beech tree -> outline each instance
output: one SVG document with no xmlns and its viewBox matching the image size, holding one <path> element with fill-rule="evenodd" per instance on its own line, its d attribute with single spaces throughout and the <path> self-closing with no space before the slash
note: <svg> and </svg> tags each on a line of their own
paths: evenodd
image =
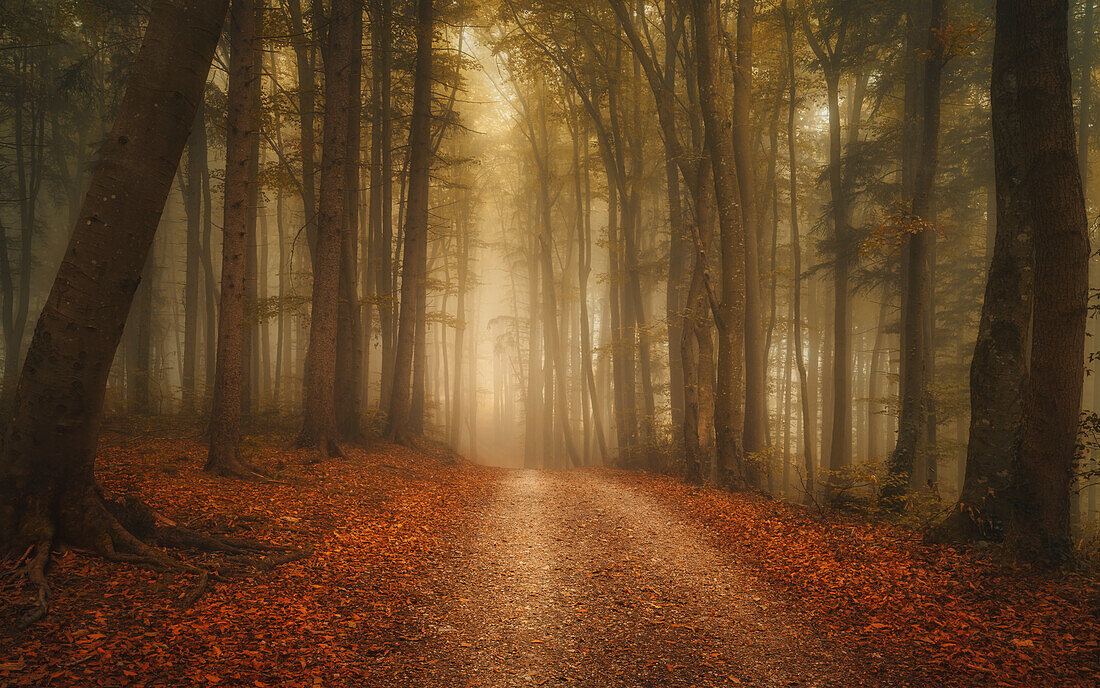
<svg viewBox="0 0 1100 688">
<path fill-rule="evenodd" d="M 250 190 L 256 183 L 250 164 L 258 119 L 256 54 L 259 8 L 255 0 L 234 0 L 230 10 L 230 49 L 225 188 L 217 355 L 210 429 L 210 450 L 205 470 L 217 473 L 247 475 L 254 472 L 240 453 L 242 410 L 244 406 L 244 366 L 246 254 L 250 243 L 249 235 L 255 228 L 250 219 L 249 205 L 254 196 Z"/>
<path fill-rule="evenodd" d="M 413 381 L 412 371 L 417 322 L 424 319 L 417 293 L 424 287 L 427 258 L 429 184 L 431 145 L 431 93 L 433 14 L 432 0 L 417 0 L 416 35 L 417 44 L 412 117 L 410 126 L 409 149 L 408 197 L 404 233 L 400 309 L 391 397 L 388 406 L 388 422 L 386 434 L 389 439 L 407 443 L 414 438 L 410 405 Z"/>
<path fill-rule="evenodd" d="M 317 218 L 317 240 L 313 264 L 313 292 L 305 382 L 304 422 L 299 441 L 302 445 L 316 447 L 322 455 L 341 455 L 335 405 L 339 287 L 343 247 L 342 234 L 351 231 L 347 225 L 349 127 L 353 83 L 358 72 L 355 66 L 361 41 L 357 36 L 356 27 L 362 26 L 354 14 L 359 10 L 351 0 L 342 0 L 333 4 L 328 22 L 328 40 L 325 55 L 325 110 L 319 203 Z M 347 278 L 354 285 L 353 257 L 348 257 Z"/>
<path fill-rule="evenodd" d="M 53 545 L 63 543 L 92 550 L 106 556 L 182 567 L 132 534 L 115 516 L 94 478 L 95 455 L 107 378 L 132 301 L 204 89 L 206 78 L 228 5 L 222 0 L 195 3 L 159 0 L 153 4 L 142 43 L 60 267 L 40 317 L 17 386 L 0 462 L 0 531 L 7 550 L 35 549 L 27 574 L 39 589 L 38 606 L 30 621 L 46 612 L 50 592 L 44 574 Z"/>
</svg>

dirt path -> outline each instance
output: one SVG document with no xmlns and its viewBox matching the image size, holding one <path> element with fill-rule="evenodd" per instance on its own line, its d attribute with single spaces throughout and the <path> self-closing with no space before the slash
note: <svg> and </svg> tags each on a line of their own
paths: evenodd
<svg viewBox="0 0 1100 688">
<path fill-rule="evenodd" d="M 495 499 L 484 506 L 475 533 L 439 564 L 423 590 L 420 627 L 411 637 L 406 656 L 420 666 L 404 676 L 407 682 L 428 686 L 520 686 L 543 685 L 623 686 L 728 685 L 777 686 L 852 686 L 844 656 L 789 624 L 787 604 L 712 546 L 701 532 L 646 496 L 603 472 L 548 473 L 528 471 L 507 474 Z"/>
</svg>

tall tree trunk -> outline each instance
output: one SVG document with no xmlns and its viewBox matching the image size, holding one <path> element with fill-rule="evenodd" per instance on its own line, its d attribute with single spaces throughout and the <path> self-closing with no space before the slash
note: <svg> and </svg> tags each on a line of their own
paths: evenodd
<svg viewBox="0 0 1100 688">
<path fill-rule="evenodd" d="M 461 425 L 465 419 L 463 413 L 464 337 L 467 326 L 466 317 L 466 294 L 468 287 L 468 281 L 471 229 L 465 223 L 466 201 L 461 186 L 456 192 L 459 217 L 456 223 L 457 242 L 459 242 L 457 299 L 454 335 L 454 358 L 455 378 L 450 417 L 450 431 L 449 444 L 457 452 L 461 436 Z M 476 403 L 476 389 L 471 389 L 472 403 Z M 476 368 L 476 359 L 473 363 Z"/>
<path fill-rule="evenodd" d="M 205 364 L 205 382 L 207 394 L 212 395 L 216 377 L 217 341 L 217 326 L 219 315 L 219 299 L 213 264 L 213 208 L 208 159 L 208 146 L 205 116 L 205 107 L 200 101 L 199 112 L 193 127 L 199 134 L 195 150 L 201 172 L 202 204 L 202 247 L 200 257 L 203 273 L 205 324 L 204 328 L 205 344 L 204 360 Z"/>
<path fill-rule="evenodd" d="M 380 84 L 382 89 L 380 106 L 381 128 L 379 142 L 381 206 L 380 231 L 377 244 L 378 262 L 376 284 L 380 297 L 379 312 L 382 356 L 381 373 L 381 398 L 384 405 L 388 405 L 391 396 L 396 342 L 395 308 L 396 304 L 394 279 L 392 202 L 393 194 L 391 79 L 392 65 L 392 13 L 391 0 L 381 0 L 381 67 Z"/>
<path fill-rule="evenodd" d="M 391 157 L 392 121 L 390 109 L 390 89 L 392 63 L 390 26 L 392 11 L 389 0 L 380 0 L 371 25 L 373 94 L 370 184 L 370 209 L 372 245 L 373 295 L 378 312 L 381 355 L 379 405 L 384 408 L 389 402 L 392 385 L 394 330 L 394 301 L 392 271 L 392 170 Z"/>
<path fill-rule="evenodd" d="M 43 612 L 47 598 L 43 572 L 52 543 L 58 541 L 107 553 L 144 553 L 147 548 L 110 516 L 95 481 L 94 464 L 106 382 L 128 312 L 201 98 L 209 65 L 225 18 L 226 2 L 178 2 L 163 0 L 152 4 L 145 34 L 110 132 L 104 143 L 72 236 L 37 325 L 16 392 L 0 465 L 0 539 L 8 551 L 24 552 L 30 544 L 38 547 L 32 562 L 32 579 L 38 576 Z"/>
<path fill-rule="evenodd" d="M 834 239 L 837 249 L 833 271 L 834 320 L 833 324 L 831 426 L 828 461 L 830 470 L 834 473 L 850 464 L 851 444 L 851 325 L 849 284 L 850 258 L 848 254 L 849 230 L 848 204 L 844 187 L 839 102 L 839 75 L 835 69 L 826 74 L 829 120 L 829 174 L 834 220 Z"/>
<path fill-rule="evenodd" d="M 182 409 L 184 415 L 192 415 L 197 411 L 196 370 L 197 366 L 199 329 L 198 314 L 200 280 L 201 228 L 202 180 L 204 160 L 197 150 L 204 145 L 205 132 L 200 131 L 199 125 L 203 118 L 202 112 L 203 108 L 200 100 L 199 111 L 187 145 L 187 165 L 186 183 L 182 186 L 187 225 L 184 297 L 184 342 L 181 367 Z"/>
<path fill-rule="evenodd" d="M 362 310 L 359 289 L 360 220 L 359 216 L 362 68 L 363 9 L 357 4 L 352 8 L 350 44 L 346 49 L 349 62 L 347 80 L 348 100 L 345 171 L 344 176 L 344 215 L 341 243 L 335 373 L 336 377 L 335 410 L 339 435 L 343 441 L 356 442 L 361 439 L 363 352 Z"/>
<path fill-rule="evenodd" d="M 315 254 L 312 304 L 305 381 L 304 421 L 298 441 L 304 446 L 317 448 L 322 455 L 341 455 L 335 409 L 337 353 L 337 326 L 342 247 L 342 238 L 348 218 L 346 206 L 349 145 L 349 127 L 353 54 L 361 48 L 355 37 L 355 13 L 362 10 L 353 0 L 335 0 L 331 9 L 325 57 L 325 108 L 320 191 L 317 216 L 317 242 Z"/>
<path fill-rule="evenodd" d="M 705 128 L 706 145 L 711 160 L 721 239 L 722 268 L 720 308 L 714 312 L 719 334 L 718 377 L 715 398 L 718 462 L 718 480 L 724 484 L 734 481 L 750 485 L 758 484 L 756 472 L 744 459 L 743 435 L 742 377 L 744 370 L 745 283 L 746 279 L 745 236 L 738 189 L 738 178 L 729 116 L 721 106 L 719 70 L 719 9 L 716 0 L 693 0 L 694 26 L 696 34 L 699 101 Z"/>
<path fill-rule="evenodd" d="M 582 373 L 587 384 L 588 396 L 596 442 L 600 452 L 601 461 L 606 463 L 609 457 L 597 386 L 592 364 L 592 351 L 591 322 L 588 310 L 588 281 L 591 271 L 592 246 L 591 241 L 591 197 L 589 156 L 587 146 L 587 126 L 581 139 L 584 143 L 583 174 L 583 193 L 578 188 L 578 193 L 582 193 L 584 200 L 583 210 L 584 216 L 578 227 L 578 297 L 580 313 L 580 340 L 582 364 Z M 575 159 L 579 159 L 579 153 L 575 150 Z M 579 141 L 576 147 L 581 147 Z"/>
<path fill-rule="evenodd" d="M 417 310 L 418 295 L 423 289 L 425 281 L 427 230 L 429 215 L 429 179 L 431 158 L 430 113 L 431 99 L 433 10 L 432 0 L 417 0 L 417 19 L 416 28 L 417 46 L 413 96 L 413 110 L 410 124 L 407 216 L 405 228 L 400 310 L 388 420 L 387 437 L 392 441 L 407 442 L 412 439 L 410 409 L 410 396 L 412 381 L 412 366 L 417 322 L 426 316 Z"/>
<path fill-rule="evenodd" d="M 884 376 L 882 372 L 887 325 L 887 318 L 891 304 L 884 293 L 880 304 L 867 381 L 868 396 L 867 409 L 867 455 L 872 460 L 877 460 L 885 455 L 884 409 L 879 401 L 885 394 L 885 390 L 880 387 L 879 382 Z"/>
<path fill-rule="evenodd" d="M 709 159 L 704 159 L 699 166 L 694 197 L 695 219 L 694 237 L 696 246 L 694 265 L 687 300 L 685 324 L 681 342 L 681 355 L 684 366 L 685 413 L 683 426 L 686 458 L 685 479 L 689 482 L 701 482 L 713 461 L 714 405 L 714 388 L 713 343 L 707 305 L 707 259 L 706 250 L 712 240 L 714 220 L 714 205 L 713 184 Z"/>
<path fill-rule="evenodd" d="M 815 429 L 811 410 L 815 401 L 816 389 L 810 390 L 804 353 L 802 331 L 802 276 L 798 200 L 797 172 L 798 168 L 796 119 L 797 115 L 797 76 L 795 68 L 794 20 L 786 0 L 782 1 L 781 9 L 784 21 L 787 77 L 789 93 L 788 104 L 787 139 L 789 170 L 790 224 L 792 267 L 793 333 L 796 365 L 799 379 L 801 410 L 804 480 L 807 497 L 812 501 L 815 491 L 814 456 Z M 811 356 L 816 356 L 816 351 L 811 346 Z"/>
<path fill-rule="evenodd" d="M 546 430 L 542 427 L 543 391 L 542 375 L 536 372 L 541 356 L 539 344 L 540 322 L 539 311 L 540 307 L 539 292 L 539 257 L 534 246 L 534 238 L 530 237 L 526 260 L 528 279 L 528 343 L 527 384 L 525 405 L 525 443 L 524 468 L 543 468 L 542 462 L 540 458 L 542 433 Z"/>
<path fill-rule="evenodd" d="M 1088 226 L 1075 139 L 1067 40 L 1067 0 L 1025 0 L 1016 3 L 1017 16 L 1005 17 L 1008 3 L 998 2 L 998 32 L 1004 19 L 1015 20 L 1017 47 L 1015 58 L 1021 131 L 1044 133 L 1020 137 L 1024 177 L 1022 189 L 1033 234 L 1035 269 L 1031 368 L 1025 400 L 1019 466 L 1014 478 L 1011 544 L 1018 553 L 1032 555 L 1048 563 L 1070 555 L 1070 499 L 1082 390 L 1088 293 Z"/>
<path fill-rule="evenodd" d="M 920 97 L 919 131 L 912 197 L 904 237 L 907 247 L 903 288 L 906 294 L 902 316 L 901 350 L 902 366 L 898 442 L 887 464 L 892 478 L 884 485 L 883 496 L 895 501 L 909 489 L 914 478 L 918 449 L 929 406 L 927 385 L 928 337 L 927 326 L 930 311 L 929 248 L 931 231 L 932 195 L 938 161 L 940 113 L 940 89 L 944 56 L 945 0 L 932 0 L 928 6 L 928 19 L 922 20 L 918 11 L 909 21 L 921 26 L 924 36 Z"/>
<path fill-rule="evenodd" d="M 256 7 L 256 44 L 252 50 L 253 68 L 252 72 L 256 77 L 251 81 L 253 110 L 249 131 L 249 154 L 247 167 L 248 193 L 245 205 L 246 243 L 244 266 L 244 313 L 245 325 L 242 342 L 242 374 L 241 395 L 242 413 L 246 421 L 256 409 L 260 386 L 259 364 L 260 360 L 260 322 L 257 309 L 258 299 L 258 260 L 259 240 L 258 223 L 260 199 L 259 171 L 260 167 L 260 137 L 263 69 L 259 33 L 266 0 L 254 0 Z"/>
<path fill-rule="evenodd" d="M 317 235 L 316 213 L 317 209 L 316 194 L 316 150 L 315 135 L 316 89 L 314 73 L 314 62 L 315 46 L 310 40 L 310 35 L 319 35 L 321 27 L 317 25 L 306 28 L 300 0 L 287 0 L 287 5 L 291 30 L 290 37 L 296 58 L 301 162 L 302 170 L 302 189 L 301 193 L 307 242 L 311 260 L 314 255 Z M 312 0 L 316 7 L 322 0 Z"/>
<path fill-rule="evenodd" d="M 257 182 L 249 175 L 252 145 L 258 110 L 254 53 L 257 39 L 257 8 L 254 0 L 234 0 L 230 14 L 230 51 L 223 230 L 221 289 L 217 345 L 217 357 L 210 427 L 210 447 L 205 469 L 218 474 L 248 474 L 253 471 L 241 457 L 240 447 L 244 365 L 243 344 L 245 334 L 246 254 L 249 244 L 249 187 Z"/>
<path fill-rule="evenodd" d="M 740 201 L 745 260 L 744 283 L 745 320 L 744 329 L 745 360 L 744 365 L 745 397 L 743 443 L 745 452 L 759 454 L 767 445 L 766 360 L 759 262 L 760 258 L 758 217 L 756 211 L 756 194 L 750 119 L 752 99 L 753 33 L 755 0 L 738 0 L 736 51 L 736 68 L 733 81 L 734 89 L 732 140 Z M 746 474 L 752 485 L 759 487 L 760 473 L 755 469 Z"/>
</svg>

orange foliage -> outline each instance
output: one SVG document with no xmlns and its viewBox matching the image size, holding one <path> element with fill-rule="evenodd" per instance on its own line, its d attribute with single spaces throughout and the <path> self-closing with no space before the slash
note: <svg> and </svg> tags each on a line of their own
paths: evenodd
<svg viewBox="0 0 1100 688">
<path fill-rule="evenodd" d="M 687 486 L 669 479 L 643 480 L 643 487 L 703 523 L 716 537 L 719 547 L 741 558 L 760 577 L 785 591 L 813 625 L 832 640 L 849 643 L 862 654 L 875 685 L 952 686 L 1095 686 L 1100 675 L 1100 588 L 1097 581 L 1068 573 L 1047 576 L 1012 568 L 955 548 L 921 545 L 918 533 L 839 514 L 817 515 L 778 501 Z"/>
<path fill-rule="evenodd" d="M 260 440 L 250 451 L 266 469 L 283 462 L 287 485 L 254 483 L 211 477 L 201 472 L 206 449 L 197 436 L 155 435 L 133 438 L 109 434 L 100 450 L 100 478 L 111 492 L 135 491 L 168 516 L 192 527 L 313 549 L 309 557 L 248 578 L 218 583 L 188 611 L 176 604 L 193 582 L 76 552 L 55 555 L 49 576 L 56 595 L 49 617 L 23 634 L 0 639 L 0 686 L 331 686 L 367 684 L 379 660 L 402 642 L 402 612 L 424 567 L 424 561 L 461 527 L 467 504 L 482 500 L 491 488 L 491 473 L 446 454 L 434 456 L 386 444 L 367 451 L 350 448 L 348 459 L 307 467 L 290 438 Z M 18 617 L 15 594 L 4 594 L 0 609 L 0 626 Z"/>
</svg>

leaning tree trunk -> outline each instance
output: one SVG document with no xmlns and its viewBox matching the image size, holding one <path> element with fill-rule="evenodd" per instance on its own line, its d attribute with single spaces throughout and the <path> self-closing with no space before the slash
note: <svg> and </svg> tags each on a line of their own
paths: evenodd
<svg viewBox="0 0 1100 688">
<path fill-rule="evenodd" d="M 224 199 L 221 291 L 217 344 L 217 358 L 210 428 L 210 447 L 205 470 L 216 473 L 248 475 L 254 472 L 241 457 L 240 446 L 244 370 L 245 302 L 246 255 L 248 250 L 250 185 L 256 183 L 249 172 L 257 109 L 255 82 L 258 78 L 254 57 L 257 27 L 257 14 L 254 0 L 234 0 L 230 16 L 231 51 L 229 69 L 225 188 Z"/>
<path fill-rule="evenodd" d="M 1015 59 L 1021 132 L 1043 132 L 1020 137 L 1024 173 L 1022 189 L 1033 234 L 1034 256 L 1034 302 L 1030 376 L 1025 397 L 1020 456 L 1013 482 L 1013 506 L 1009 541 L 1018 553 L 1050 563 L 1070 554 L 1070 504 L 1084 369 L 1084 342 L 1087 319 L 1089 242 L 1087 219 L 1076 147 L 1067 42 L 1067 0 L 1022 0 L 1015 3 L 998 2 L 998 21 L 1010 4 L 1015 6 L 1017 49 Z"/>
<path fill-rule="evenodd" d="M 325 55 L 325 109 L 320 191 L 317 218 L 317 242 L 315 254 L 312 302 L 305 382 L 304 424 L 298 440 L 302 446 L 317 448 L 322 455 L 340 455 L 335 408 L 338 304 L 343 227 L 347 220 L 345 204 L 347 195 L 346 188 L 350 94 L 349 81 L 352 77 L 352 52 L 361 49 L 355 38 L 354 12 L 360 8 L 350 0 L 337 0 L 333 4 L 329 21 L 328 46 Z"/>
<path fill-rule="evenodd" d="M 202 94 L 208 70 L 225 15 L 227 1 L 190 2 L 162 0 L 152 5 L 143 43 L 137 55 L 111 131 L 107 137 L 67 249 L 42 312 L 20 376 L 0 463 L 0 536 L 4 549 L 20 552 L 36 544 L 30 576 L 39 586 L 42 612 L 46 601 L 44 570 L 52 542 L 60 541 L 113 556 L 120 552 L 146 554 L 148 549 L 112 516 L 95 481 L 94 464 L 106 382 L 128 312 Z"/>
<path fill-rule="evenodd" d="M 430 123 L 433 13 L 432 0 L 417 0 L 417 51 L 409 145 L 409 174 L 401 292 L 401 301 L 386 438 L 406 444 L 413 439 L 410 423 L 410 398 L 416 323 L 426 315 L 417 311 L 418 293 L 425 279 L 427 228 L 429 217 L 429 180 L 431 157 Z"/>
</svg>

